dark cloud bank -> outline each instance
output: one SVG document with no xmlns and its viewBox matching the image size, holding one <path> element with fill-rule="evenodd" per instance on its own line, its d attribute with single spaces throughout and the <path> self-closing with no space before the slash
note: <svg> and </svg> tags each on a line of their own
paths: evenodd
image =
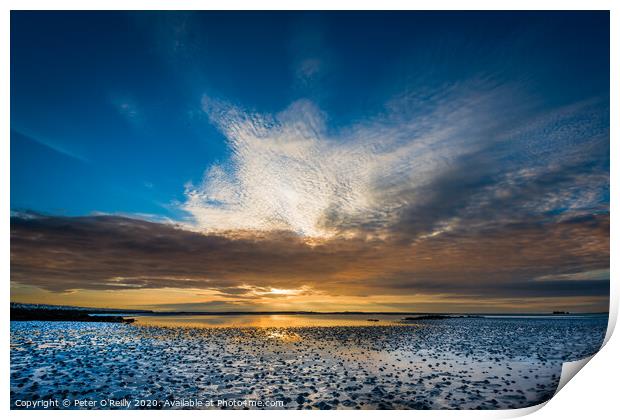
<svg viewBox="0 0 620 420">
<path fill-rule="evenodd" d="M 607 296 L 609 292 L 609 279 L 588 279 L 587 272 L 609 268 L 609 215 L 603 214 L 550 222 L 513 223 L 469 232 L 460 230 L 414 241 L 336 238 L 309 245 L 300 237 L 284 231 L 260 235 L 211 235 L 188 231 L 172 225 L 114 216 L 68 217 L 33 216 L 14 216 L 11 221 L 11 281 L 56 292 L 79 289 L 104 290 L 147 288 L 198 288 L 214 290 L 227 297 L 242 297 L 245 285 L 260 288 L 298 288 L 304 286 L 329 294 L 366 296 L 436 293 L 469 297 L 528 298 L 538 297 Z"/>
</svg>

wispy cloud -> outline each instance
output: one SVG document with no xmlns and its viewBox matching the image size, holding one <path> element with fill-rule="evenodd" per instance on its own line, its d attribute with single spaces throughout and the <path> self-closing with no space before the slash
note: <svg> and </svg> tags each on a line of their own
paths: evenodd
<svg viewBox="0 0 620 420">
<path fill-rule="evenodd" d="M 536 280 L 547 281 L 579 281 L 590 280 L 597 281 L 595 280 L 609 281 L 610 277 L 610 269 L 599 269 L 597 270 L 593 270 L 582 272 L 576 272 L 556 274 L 547 275 L 538 277 Z"/>
<path fill-rule="evenodd" d="M 17 138 L 21 137 L 45 147 L 65 157 L 73 159 L 83 163 L 89 163 L 89 160 L 81 154 L 74 151 L 57 141 L 54 141 L 48 138 L 36 135 L 31 130 L 11 128 L 11 133 L 18 136 Z"/>
<path fill-rule="evenodd" d="M 116 110 L 120 116 L 122 116 L 130 125 L 142 125 L 144 121 L 144 116 L 136 100 L 129 95 L 125 94 L 115 94 L 110 97 L 111 104 Z"/>
<path fill-rule="evenodd" d="M 297 66 L 295 74 L 297 79 L 301 84 L 306 85 L 310 83 L 318 77 L 319 77 L 323 69 L 324 65 L 322 61 L 318 58 L 306 58 L 301 60 Z"/>
<path fill-rule="evenodd" d="M 328 126 L 328 116 L 309 100 L 299 100 L 280 113 L 271 115 L 247 111 L 226 102 L 208 97 L 203 97 L 203 110 L 227 138 L 231 154 L 230 160 L 209 167 L 199 185 L 188 184 L 182 208 L 191 214 L 197 228 L 206 232 L 245 230 L 263 231 L 288 230 L 307 237 L 332 237 L 336 235 L 363 235 L 380 236 L 395 232 L 406 233 L 411 241 L 419 235 L 436 234 L 453 229 L 458 225 L 471 229 L 482 223 L 528 220 L 571 212 L 605 210 L 606 204 L 600 201 L 608 186 L 608 159 L 608 128 L 599 101 L 589 101 L 557 109 L 549 114 L 533 118 L 523 104 L 530 100 L 532 110 L 537 104 L 530 98 L 515 102 L 518 91 L 508 86 L 473 80 L 471 83 L 445 87 L 439 91 L 409 92 L 388 102 L 385 112 L 347 127 L 335 129 Z"/>
<path fill-rule="evenodd" d="M 138 117 L 138 113 L 137 108 L 133 103 L 127 102 L 121 102 L 123 103 L 118 104 L 117 108 L 120 114 L 128 118 L 133 119 Z"/>
</svg>

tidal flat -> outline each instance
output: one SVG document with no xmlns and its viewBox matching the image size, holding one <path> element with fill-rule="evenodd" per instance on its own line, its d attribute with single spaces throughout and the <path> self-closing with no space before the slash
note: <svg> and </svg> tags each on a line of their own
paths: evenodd
<svg viewBox="0 0 620 420">
<path fill-rule="evenodd" d="M 607 326 L 607 315 L 557 317 L 492 317 L 410 321 L 403 323 L 383 319 L 371 325 L 339 325 L 334 321 L 327 326 L 213 327 L 208 324 L 155 323 L 139 319 L 135 324 L 80 322 L 11 321 L 11 408 L 21 408 L 16 401 L 54 400 L 115 401 L 116 405 L 72 406 L 68 408 L 140 408 L 122 402 L 136 400 L 155 402 L 141 408 L 192 408 L 177 402 L 187 399 L 237 401 L 280 401 L 279 409 L 505 409 L 532 406 L 550 399 L 557 388 L 563 362 L 577 360 L 594 354 L 602 344 Z M 225 408 L 216 404 L 200 408 Z"/>
</svg>

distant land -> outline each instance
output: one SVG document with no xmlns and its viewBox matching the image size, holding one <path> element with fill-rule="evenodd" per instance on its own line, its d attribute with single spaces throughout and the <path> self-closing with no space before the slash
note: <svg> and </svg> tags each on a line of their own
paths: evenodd
<svg viewBox="0 0 620 420">
<path fill-rule="evenodd" d="M 117 313 L 130 313 L 134 314 L 143 313 L 151 313 L 154 311 L 148 310 L 126 309 L 104 308 L 83 307 L 75 306 L 59 305 L 37 304 L 33 304 L 14 302 L 10 303 L 11 310 L 16 309 L 26 309 L 33 310 L 37 309 L 42 310 L 65 310 L 86 312 L 93 313 L 102 313 L 100 314 L 108 313 L 112 314 Z"/>
<path fill-rule="evenodd" d="M 135 322 L 134 319 L 112 314 L 100 316 L 90 314 L 82 310 L 68 309 L 55 309 L 38 307 L 12 306 L 10 310 L 10 319 L 13 321 L 70 321 L 93 322 L 129 323 Z"/>
<path fill-rule="evenodd" d="M 404 320 L 444 319 L 458 317 L 503 316 L 520 316 L 577 315 L 573 313 L 555 310 L 544 313 L 441 313 L 415 312 L 339 311 L 320 312 L 314 311 L 221 311 L 217 312 L 199 311 L 159 311 L 136 309 L 102 308 L 39 304 L 31 304 L 11 302 L 11 320 L 37 320 L 60 321 L 84 321 L 107 322 L 134 322 L 127 317 L 134 315 L 139 316 L 226 316 L 249 315 L 388 315 L 400 315 L 405 316 Z M 107 314 L 111 316 L 103 316 Z"/>
</svg>

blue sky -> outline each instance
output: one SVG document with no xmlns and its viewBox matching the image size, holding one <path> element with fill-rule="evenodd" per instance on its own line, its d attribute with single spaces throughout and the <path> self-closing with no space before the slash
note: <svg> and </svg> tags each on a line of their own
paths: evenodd
<svg viewBox="0 0 620 420">
<path fill-rule="evenodd" d="M 609 13 L 605 12 L 74 12 L 13 12 L 11 16 L 11 117 L 12 299 L 23 301 L 86 305 L 142 305 L 162 308 L 336 310 L 522 311 L 549 310 L 602 311 L 607 309 L 609 280 Z"/>
<path fill-rule="evenodd" d="M 173 203 L 184 200 L 184 185 L 189 181 L 198 182 L 207 167 L 228 157 L 226 139 L 202 113 L 201 99 L 207 94 L 264 114 L 278 112 L 299 98 L 311 99 L 328 117 L 328 128 L 335 131 L 385 111 L 385 103 L 404 92 L 435 89 L 481 77 L 495 84 L 511 83 L 532 97 L 534 104 L 523 117 L 592 97 L 605 97 L 609 88 L 608 44 L 604 36 L 608 22 L 607 14 L 449 13 L 155 13 L 13 13 L 11 43 L 11 207 L 54 214 L 81 215 L 96 212 L 144 213 L 176 218 L 184 216 Z"/>
</svg>

